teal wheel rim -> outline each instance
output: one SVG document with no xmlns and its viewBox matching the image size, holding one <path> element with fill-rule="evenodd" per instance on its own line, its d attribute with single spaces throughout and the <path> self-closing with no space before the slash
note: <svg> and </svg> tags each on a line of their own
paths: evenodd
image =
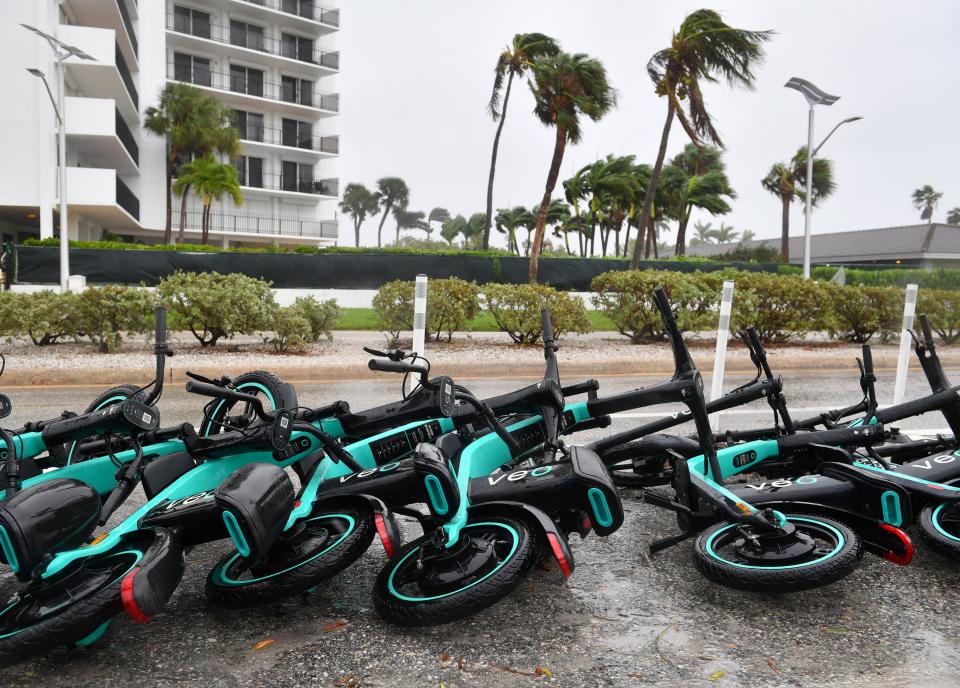
<svg viewBox="0 0 960 688">
<path fill-rule="evenodd" d="M 237 385 L 236 390 L 241 391 L 255 389 L 261 392 L 266 396 L 270 403 L 270 408 L 265 410 L 269 411 L 276 408 L 276 404 L 272 394 L 266 386 L 254 381 L 247 381 Z M 226 402 L 225 400 L 220 400 L 209 414 L 209 418 L 205 420 L 201 434 L 203 436 L 210 435 L 215 424 L 220 425 L 219 421 L 215 421 L 218 417 L 220 410 Z"/>
<path fill-rule="evenodd" d="M 831 525 L 817 519 L 805 517 L 791 516 L 786 516 L 786 520 L 794 524 L 801 523 L 806 525 L 804 532 L 809 535 L 813 534 L 819 540 L 826 540 L 827 534 L 833 539 L 833 543 L 827 547 L 819 547 L 814 551 L 819 554 L 816 558 L 803 562 L 778 566 L 759 566 L 748 562 L 731 560 L 728 556 L 722 555 L 717 551 L 727 544 L 724 540 L 740 524 L 729 524 L 712 533 L 705 543 L 705 550 L 710 557 L 731 566 L 748 569 L 767 570 L 791 570 L 811 566 L 827 560 L 836 555 L 843 547 L 846 541 L 842 533 Z"/>
<path fill-rule="evenodd" d="M 960 524 L 960 513 L 953 517 L 948 519 L 951 511 L 956 511 L 956 509 L 949 509 L 948 503 L 940 503 L 933 511 L 931 515 L 931 521 L 936 531 L 946 538 L 952 541 L 960 542 L 960 537 L 949 532 L 944 525 L 944 521 L 956 519 Z"/>
<path fill-rule="evenodd" d="M 474 529 L 493 527 L 502 531 L 507 535 L 509 550 L 502 558 L 495 567 L 476 580 L 455 590 L 439 595 L 410 596 L 398 590 L 397 574 L 412 557 L 419 552 L 423 544 L 412 549 L 396 562 L 388 562 L 387 566 L 391 568 L 387 581 L 387 587 L 391 595 L 405 602 L 421 603 L 445 598 L 458 594 L 483 582 L 498 572 L 512 560 L 520 545 L 520 533 L 512 525 L 493 521 L 483 521 L 485 522 L 469 523 L 461 529 L 461 533 Z"/>
</svg>

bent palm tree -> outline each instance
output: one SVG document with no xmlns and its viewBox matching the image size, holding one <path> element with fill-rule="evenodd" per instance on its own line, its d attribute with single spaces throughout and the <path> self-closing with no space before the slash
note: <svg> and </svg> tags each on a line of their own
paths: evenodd
<svg viewBox="0 0 960 688">
<path fill-rule="evenodd" d="M 461 215 L 449 218 L 442 223 L 440 235 L 452 248 L 455 238 L 464 232 L 468 221 Z"/>
<path fill-rule="evenodd" d="M 351 183 L 345 187 L 343 197 L 339 204 L 340 210 L 351 217 L 354 227 L 356 246 L 360 246 L 360 229 L 366 218 L 376 212 L 379 207 L 379 195 L 367 189 L 363 184 Z"/>
<path fill-rule="evenodd" d="M 507 235 L 508 250 L 520 254 L 520 251 L 516 236 L 516 232 L 518 228 L 534 225 L 533 217 L 529 210 L 522 206 L 516 206 L 510 209 L 504 208 L 498 210 L 495 220 L 497 231 Z"/>
<path fill-rule="evenodd" d="M 807 152 L 806 147 L 802 146 L 788 163 L 775 163 L 761 182 L 763 188 L 781 199 L 782 207 L 781 230 L 781 262 L 789 263 L 789 213 L 790 203 L 796 198 L 805 199 Z M 813 162 L 812 197 L 812 205 L 816 206 L 820 201 L 832 194 L 835 188 L 832 172 L 832 162 L 828 159 L 815 157 Z"/>
<path fill-rule="evenodd" d="M 555 127 L 555 144 L 544 192 L 538 213 L 530 254 L 529 278 L 533 284 L 537 281 L 538 259 L 553 191 L 555 187 L 567 142 L 576 144 L 581 138 L 580 114 L 585 115 L 594 122 L 600 119 L 616 104 L 616 95 L 607 78 L 606 70 L 599 61 L 584 54 L 559 53 L 535 63 L 533 67 L 535 83 L 531 84 L 536 102 L 534 112 L 544 125 Z"/>
<path fill-rule="evenodd" d="M 675 116 L 693 143 L 699 145 L 708 142 L 723 148 L 721 139 L 706 108 L 701 89 L 701 82 L 717 82 L 721 76 L 732 86 L 752 88 L 754 79 L 753 69 L 764 57 L 762 44 L 771 37 L 772 32 L 742 30 L 727 25 L 715 10 L 701 9 L 688 15 L 672 38 L 670 46 L 655 53 L 648 63 L 647 72 L 654 84 L 658 95 L 667 99 L 668 110 L 657 157 L 646 192 L 641 217 L 650 217 L 664 160 L 672 122 Z M 636 243 L 631 266 L 638 268 L 642 249 L 641 242 Z M 682 101 L 686 101 L 686 112 L 682 105 Z"/>
<path fill-rule="evenodd" d="M 935 191 L 931 185 L 925 185 L 912 193 L 912 201 L 915 208 L 921 211 L 921 220 L 927 220 L 929 225 L 933 223 L 933 214 L 944 193 Z"/>
<path fill-rule="evenodd" d="M 484 228 L 482 249 L 488 249 L 491 224 L 493 216 L 493 189 L 499 143 L 505 119 L 514 76 L 521 75 L 528 70 L 536 59 L 557 54 L 560 46 L 553 38 L 539 33 L 515 34 L 512 43 L 499 55 L 495 70 L 495 79 L 488 109 L 495 122 L 499 121 L 494 138 L 488 182 L 486 202 L 486 220 Z M 507 80 L 501 105 L 501 94 L 505 75 Z"/>
<path fill-rule="evenodd" d="M 380 206 L 383 212 L 378 228 L 377 237 L 377 246 L 382 248 L 382 230 L 387 217 L 392 209 L 396 206 L 405 208 L 409 200 L 409 190 L 405 182 L 400 177 L 385 177 L 377 180 L 377 184 Z"/>
<path fill-rule="evenodd" d="M 218 162 L 212 153 L 180 166 L 180 174 L 175 185 L 180 193 L 184 193 L 186 188 L 192 186 L 195 192 L 201 199 L 203 207 L 202 224 L 202 244 L 207 245 L 209 239 L 211 206 L 214 200 L 218 200 L 225 194 L 229 195 L 237 206 L 243 204 L 243 197 L 239 184 L 237 170 L 233 165 Z"/>
<path fill-rule="evenodd" d="M 956 207 L 948 211 L 946 220 L 948 224 L 955 225 L 960 225 L 960 207 Z"/>
<path fill-rule="evenodd" d="M 447 209 L 440 207 L 434 207 L 427 216 L 425 230 L 429 239 L 433 231 L 432 223 L 437 222 L 441 224 L 451 217 Z"/>
<path fill-rule="evenodd" d="M 693 144 L 687 144 L 682 152 L 671 161 L 670 165 L 683 174 L 683 180 L 676 194 L 677 207 L 675 211 L 678 221 L 678 232 L 675 247 L 675 255 L 680 256 L 685 255 L 686 232 L 692 209 L 696 207 L 713 215 L 729 213 L 731 209 L 725 198 L 736 199 L 736 194 L 730 186 L 722 159 L 720 149 L 712 146 L 697 147 Z"/>
</svg>

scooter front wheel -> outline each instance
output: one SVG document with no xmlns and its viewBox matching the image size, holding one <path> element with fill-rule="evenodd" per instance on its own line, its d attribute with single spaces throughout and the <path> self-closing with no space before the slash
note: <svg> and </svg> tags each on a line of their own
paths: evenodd
<svg viewBox="0 0 960 688">
<path fill-rule="evenodd" d="M 224 557 L 211 571 L 206 582 L 205 593 L 210 600 L 222 606 L 240 607 L 273 601 L 308 591 L 320 582 L 337 574 L 359 558 L 368 548 L 374 536 L 373 513 L 364 509 L 340 509 L 336 511 L 315 513 L 295 524 L 285 532 L 263 560 L 251 567 L 236 550 Z"/>
<path fill-rule="evenodd" d="M 936 505 L 928 505 L 922 510 L 919 521 L 921 536 L 926 545 L 942 554 L 960 560 L 960 505 L 945 503 Z"/>
<path fill-rule="evenodd" d="M 850 573 L 862 556 L 861 540 L 852 529 L 842 523 L 816 515 L 802 514 L 786 514 L 785 518 L 796 528 L 793 536 L 773 536 L 752 532 L 750 527 L 723 522 L 704 530 L 696 539 L 694 545 L 694 561 L 701 573 L 713 581 L 723 585 L 755 592 L 789 592 L 819 587 L 836 581 Z"/>
<path fill-rule="evenodd" d="M 517 586 L 522 575 L 527 572 L 537 555 L 534 538 L 528 525 L 522 521 L 508 518 L 491 517 L 467 523 L 462 529 L 459 541 L 450 548 L 435 545 L 433 532 L 403 547 L 382 569 L 375 582 L 374 603 L 381 616 L 387 621 L 401 626 L 418 627 L 443 624 L 464 618 L 498 602 Z"/>
</svg>

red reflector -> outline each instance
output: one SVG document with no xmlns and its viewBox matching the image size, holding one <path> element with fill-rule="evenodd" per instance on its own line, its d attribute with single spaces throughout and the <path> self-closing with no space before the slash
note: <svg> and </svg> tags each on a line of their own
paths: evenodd
<svg viewBox="0 0 960 688">
<path fill-rule="evenodd" d="M 565 578 L 568 578 L 572 572 L 559 540 L 554 533 L 547 533 L 547 538 L 553 553 Z"/>
<path fill-rule="evenodd" d="M 301 500 L 296 500 L 294 504 L 294 508 L 298 508 L 301 504 Z"/>
<path fill-rule="evenodd" d="M 592 523 L 590 518 L 588 517 L 590 516 L 585 516 L 582 521 L 582 527 L 584 530 L 588 530 L 592 527 Z"/>
<path fill-rule="evenodd" d="M 377 512 L 374 516 L 376 530 L 383 546 L 388 559 L 394 557 L 395 551 L 394 544 L 390 538 L 383 515 Z"/>
<path fill-rule="evenodd" d="M 121 585 L 121 597 L 124 609 L 128 616 L 136 623 L 146 623 L 152 618 L 143 612 L 139 607 L 135 598 L 133 588 L 135 576 L 140 569 L 139 565 L 129 572 L 123 579 Z"/>
<path fill-rule="evenodd" d="M 881 523 L 880 528 L 896 537 L 902 543 L 904 554 L 899 554 L 892 551 L 885 552 L 882 557 L 886 560 L 899 565 L 906 565 L 910 563 L 914 556 L 914 547 L 910 538 L 906 532 L 890 524 L 885 523 Z"/>
</svg>

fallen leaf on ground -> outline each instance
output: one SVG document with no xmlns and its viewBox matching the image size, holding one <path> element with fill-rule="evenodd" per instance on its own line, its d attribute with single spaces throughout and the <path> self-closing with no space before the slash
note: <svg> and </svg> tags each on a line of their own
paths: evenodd
<svg viewBox="0 0 960 688">
<path fill-rule="evenodd" d="M 715 672 L 708 677 L 708 680 L 712 682 L 717 682 L 725 676 L 726 672 L 722 670 Z"/>
<path fill-rule="evenodd" d="M 321 629 L 322 632 L 327 633 L 332 632 L 349 625 L 349 622 L 344 620 L 336 620 L 338 621 L 331 622 L 324 625 Z"/>
<path fill-rule="evenodd" d="M 768 657 L 767 662 L 769 667 L 775 672 L 780 673 L 780 671 L 775 664 L 773 659 L 772 657 Z"/>
<path fill-rule="evenodd" d="M 276 641 L 273 639 L 264 639 L 254 644 L 251 649 L 255 651 L 261 650 L 273 644 Z"/>
<path fill-rule="evenodd" d="M 447 662 L 451 661 L 452 657 L 451 655 L 444 653 L 443 652 L 440 656 L 440 661 L 443 662 Z"/>
<path fill-rule="evenodd" d="M 534 671 L 534 675 L 540 676 L 553 677 L 553 672 L 547 668 L 542 666 L 538 665 Z"/>
</svg>

